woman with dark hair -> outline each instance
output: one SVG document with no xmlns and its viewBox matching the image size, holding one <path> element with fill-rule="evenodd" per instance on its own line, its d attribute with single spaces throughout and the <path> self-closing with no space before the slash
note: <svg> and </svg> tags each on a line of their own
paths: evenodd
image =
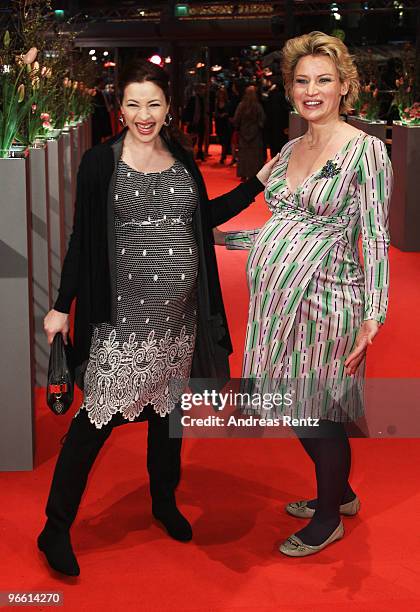
<svg viewBox="0 0 420 612">
<path fill-rule="evenodd" d="M 142 59 L 123 72 L 120 84 L 120 103 L 125 129 L 116 137 L 87 151 L 80 163 L 73 231 L 63 266 L 57 300 L 43 322 L 50 345 L 56 333 L 62 333 L 65 343 L 69 330 L 69 314 L 72 301 L 76 297 L 74 340 L 76 382 L 84 392 L 84 401 L 73 419 L 57 461 L 46 509 L 47 522 L 38 539 L 38 547 L 44 552 L 51 567 L 67 575 L 78 575 L 80 570 L 71 545 L 69 530 L 75 518 L 90 470 L 101 448 L 115 426 L 130 422 L 148 420 L 147 466 L 149 474 L 153 516 L 162 523 L 173 538 L 186 542 L 192 538 L 191 526 L 176 506 L 175 492 L 180 476 L 181 429 L 179 412 L 180 380 L 212 378 L 224 382 L 229 376 L 228 357 L 232 350 L 218 276 L 212 228 L 230 219 L 249 205 L 263 188 L 273 163 L 268 164 L 251 180 L 228 193 L 209 201 L 203 179 L 191 154 L 182 145 L 182 134 L 172 125 L 168 75 L 159 67 Z"/>
<path fill-rule="evenodd" d="M 257 94 L 255 86 L 249 85 L 246 89 L 242 100 L 237 107 L 233 120 L 234 125 L 238 132 L 238 155 L 239 161 L 237 169 L 237 174 L 243 182 L 255 174 L 264 162 L 263 147 L 263 128 L 265 120 L 264 110 L 258 100 Z"/>
</svg>

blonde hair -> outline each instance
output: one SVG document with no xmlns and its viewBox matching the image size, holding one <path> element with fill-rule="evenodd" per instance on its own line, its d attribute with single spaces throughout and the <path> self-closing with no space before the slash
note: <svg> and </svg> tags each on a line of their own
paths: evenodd
<svg viewBox="0 0 420 612">
<path fill-rule="evenodd" d="M 359 95 L 360 85 L 357 68 L 353 58 L 350 54 L 347 47 L 339 38 L 331 36 L 319 31 L 312 31 L 314 32 L 287 40 L 281 52 L 282 58 L 282 62 L 281 66 L 286 95 L 293 103 L 292 91 L 295 71 L 298 61 L 302 58 L 309 55 L 324 55 L 330 58 L 336 67 L 339 77 L 341 83 L 348 80 L 349 84 L 348 93 L 341 98 L 339 113 L 345 113 L 352 109 Z"/>
</svg>

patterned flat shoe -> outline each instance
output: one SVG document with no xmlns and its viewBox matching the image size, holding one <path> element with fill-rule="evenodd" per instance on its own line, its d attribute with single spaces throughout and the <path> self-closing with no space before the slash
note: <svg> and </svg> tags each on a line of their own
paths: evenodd
<svg viewBox="0 0 420 612">
<path fill-rule="evenodd" d="M 285 510 L 290 514 L 296 517 L 301 518 L 312 518 L 315 513 L 315 509 L 310 508 L 307 506 L 308 500 L 304 500 L 302 501 L 292 502 L 286 505 Z M 360 499 L 356 496 L 354 500 L 340 505 L 339 512 L 340 510 L 340 514 L 347 516 L 353 516 L 357 514 L 360 508 Z"/>
<path fill-rule="evenodd" d="M 340 539 L 344 536 L 344 527 L 342 522 L 340 520 L 340 523 L 330 536 L 321 544 L 316 546 L 303 543 L 301 539 L 294 534 L 282 543 L 279 548 L 279 551 L 288 556 L 295 557 L 302 557 L 317 553 L 333 542 Z"/>
</svg>

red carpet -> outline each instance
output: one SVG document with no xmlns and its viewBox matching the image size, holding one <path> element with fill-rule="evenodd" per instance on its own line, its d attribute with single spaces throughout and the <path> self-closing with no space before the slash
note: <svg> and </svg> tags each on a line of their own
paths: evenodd
<svg viewBox="0 0 420 612">
<path fill-rule="evenodd" d="M 42 390 L 37 401 L 37 468 L 32 472 L 0 474 L 1 491 L 0 544 L 1 568 L 0 591 L 63 591 L 66 610 L 183 610 L 266 611 L 333 610 L 388 611 L 420 608 L 420 557 L 417 526 L 420 518 L 420 496 L 418 489 L 420 446 L 418 439 L 395 440 L 353 439 L 354 460 L 351 481 L 363 501 L 360 516 L 345 519 L 346 538 L 317 555 L 303 559 L 288 559 L 276 551 L 280 542 L 303 524 L 283 512 L 283 505 L 289 500 L 315 495 L 312 465 L 295 439 L 274 439 L 185 440 L 183 450 L 184 472 L 178 495 L 179 504 L 193 523 L 194 541 L 186 545 L 171 541 L 151 518 L 145 460 L 146 426 L 134 423 L 115 430 L 95 465 L 71 537 L 82 570 L 79 579 L 63 578 L 47 569 L 43 556 L 36 550 L 35 539 L 44 522 L 43 512 L 61 435 L 65 433 L 71 416 L 56 419 L 45 407 Z M 368 372 L 370 376 L 420 377 L 418 353 L 420 330 L 412 321 L 420 306 L 420 286 L 412 280 L 419 277 L 420 254 L 407 254 L 391 249 L 392 280 L 389 320 L 370 350 Z M 232 373 L 239 376 L 247 305 L 244 265 L 247 254 L 217 249 L 225 299 L 235 351 L 232 360 Z M 216 195 L 237 185 L 234 170 L 219 167 L 214 155 L 203 167 L 210 194 Z M 256 204 L 223 228 L 240 228 L 258 226 L 268 215 L 261 196 Z"/>
</svg>

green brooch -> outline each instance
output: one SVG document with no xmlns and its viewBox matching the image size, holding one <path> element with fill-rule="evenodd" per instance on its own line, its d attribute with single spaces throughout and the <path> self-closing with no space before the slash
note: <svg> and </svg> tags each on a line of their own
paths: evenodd
<svg viewBox="0 0 420 612">
<path fill-rule="evenodd" d="M 328 160 L 324 166 L 320 171 L 315 177 L 316 180 L 324 178 L 328 179 L 331 178 L 340 173 L 340 169 L 338 168 L 336 163 L 331 160 Z"/>
</svg>

